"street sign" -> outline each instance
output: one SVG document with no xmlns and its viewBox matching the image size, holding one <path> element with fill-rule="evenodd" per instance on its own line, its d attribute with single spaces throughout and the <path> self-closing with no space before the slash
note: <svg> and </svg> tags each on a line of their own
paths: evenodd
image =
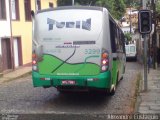
<svg viewBox="0 0 160 120">
<path fill-rule="evenodd" d="M 142 34 L 149 34 L 151 32 L 152 28 L 152 14 L 150 10 L 140 10 L 138 14 L 138 22 L 139 32 Z"/>
</svg>

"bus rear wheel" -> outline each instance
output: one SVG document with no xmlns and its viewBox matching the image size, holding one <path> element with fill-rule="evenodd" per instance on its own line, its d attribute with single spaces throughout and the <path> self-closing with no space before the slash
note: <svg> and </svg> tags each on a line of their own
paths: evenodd
<svg viewBox="0 0 160 120">
<path fill-rule="evenodd" d="M 118 71 L 117 76 L 116 83 L 114 85 L 113 83 L 109 92 L 109 95 L 112 96 L 114 95 L 116 91 L 116 87 L 118 83 L 118 77 L 119 79 L 118 75 L 119 77 L 119 73 Z"/>
<path fill-rule="evenodd" d="M 109 95 L 112 96 L 114 95 L 116 90 L 116 86 L 114 84 L 114 87 L 109 90 Z"/>
</svg>

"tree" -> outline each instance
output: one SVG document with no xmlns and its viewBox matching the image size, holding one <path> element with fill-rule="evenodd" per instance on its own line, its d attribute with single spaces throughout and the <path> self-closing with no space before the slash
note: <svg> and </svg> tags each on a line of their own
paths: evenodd
<svg viewBox="0 0 160 120">
<path fill-rule="evenodd" d="M 126 36 L 124 37 L 128 40 L 125 42 L 128 42 L 132 40 L 131 34 L 129 33 L 125 33 L 124 35 Z"/>
<path fill-rule="evenodd" d="M 81 5 L 86 5 L 90 6 L 93 5 L 91 6 L 95 5 L 95 4 L 97 0 L 75 0 L 75 3 L 77 3 Z"/>
<path fill-rule="evenodd" d="M 75 1 L 75 5 L 95 5 L 95 4 L 97 0 L 75 0 L 74 3 Z M 57 0 L 58 4 L 58 6 L 71 6 L 72 4 L 72 0 Z"/>
<path fill-rule="evenodd" d="M 113 12 L 113 16 L 117 19 L 120 20 L 118 19 L 122 18 L 123 14 L 124 16 L 125 11 L 125 7 L 126 7 L 123 0 L 114 0 L 114 1 L 113 7 L 114 6 L 113 10 L 114 8 Z"/>
<path fill-rule="evenodd" d="M 125 11 L 125 7 L 126 7 L 124 3 L 124 0 L 75 0 L 75 5 L 86 5 L 99 6 L 107 8 L 111 14 L 114 18 L 119 20 L 123 15 Z M 58 6 L 62 6 L 67 5 L 65 6 L 72 5 L 72 0 L 58 0 Z"/>
<path fill-rule="evenodd" d="M 113 13 L 114 9 L 114 5 L 113 0 L 106 0 L 108 1 L 104 0 L 97 0 L 97 3 L 96 1 L 95 5 L 105 7 L 108 9 L 111 14 Z"/>
<path fill-rule="evenodd" d="M 72 0 L 57 0 L 58 6 L 67 6 L 72 5 Z"/>
<path fill-rule="evenodd" d="M 157 13 L 158 12 L 159 15 L 160 13 L 160 1 L 157 1 L 156 8 Z"/>
<path fill-rule="evenodd" d="M 141 4 L 141 0 L 124 0 L 125 5 L 128 7 L 132 6 L 132 7 L 136 8 L 140 8 Z"/>
<path fill-rule="evenodd" d="M 106 7 L 114 18 L 119 20 L 124 14 L 125 12 L 125 7 L 126 7 L 124 3 L 124 0 L 98 0 L 96 3 L 96 5 L 104 7 Z"/>
</svg>

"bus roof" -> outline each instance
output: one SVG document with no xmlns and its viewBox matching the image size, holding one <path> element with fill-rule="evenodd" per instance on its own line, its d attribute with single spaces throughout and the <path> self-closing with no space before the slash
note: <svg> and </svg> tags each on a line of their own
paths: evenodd
<svg viewBox="0 0 160 120">
<path fill-rule="evenodd" d="M 75 9 L 79 9 L 92 10 L 96 10 L 103 11 L 104 8 L 103 7 L 91 6 L 59 6 L 61 7 L 51 8 L 45 9 L 37 11 L 37 14 L 40 13 L 49 11 L 60 10 Z"/>
</svg>

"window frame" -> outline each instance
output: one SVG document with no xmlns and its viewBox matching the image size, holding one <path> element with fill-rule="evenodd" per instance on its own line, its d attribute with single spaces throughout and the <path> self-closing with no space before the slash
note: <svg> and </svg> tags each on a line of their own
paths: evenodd
<svg viewBox="0 0 160 120">
<path fill-rule="evenodd" d="M 0 20 L 7 20 L 7 13 L 6 13 L 6 0 L 0 0 L 0 7 L 1 9 L 0 9 Z M 2 3 L 4 3 L 2 4 Z M 2 2 L 3 1 L 3 2 Z M 3 6 L 3 7 L 2 7 Z"/>
<path fill-rule="evenodd" d="M 40 10 L 41 10 L 41 0 L 37 0 L 37 9 Z"/>
<path fill-rule="evenodd" d="M 109 21 L 110 33 L 110 34 L 111 48 L 113 53 L 116 53 L 117 51 L 116 43 L 115 36 L 115 25 L 111 17 L 109 17 Z"/>
<path fill-rule="evenodd" d="M 24 15 L 25 15 L 25 20 L 26 22 L 31 22 L 32 19 L 31 19 L 31 14 L 30 13 L 31 13 L 31 0 L 24 0 L 24 12 L 26 13 Z M 28 1 L 26 2 L 26 1 Z M 26 4 L 26 3 L 28 3 Z M 27 7 L 27 8 L 26 7 Z M 28 12 L 28 13 L 27 13 Z"/>
<path fill-rule="evenodd" d="M 16 12 L 16 19 L 13 19 L 12 16 L 11 16 L 12 21 L 19 21 L 20 20 L 20 11 L 19 11 L 19 0 L 15 0 L 15 12 Z M 11 6 L 11 7 L 13 7 Z M 11 9 L 12 9 L 12 8 Z"/>
<path fill-rule="evenodd" d="M 49 8 L 54 8 L 54 4 L 51 2 L 49 2 Z"/>
</svg>

